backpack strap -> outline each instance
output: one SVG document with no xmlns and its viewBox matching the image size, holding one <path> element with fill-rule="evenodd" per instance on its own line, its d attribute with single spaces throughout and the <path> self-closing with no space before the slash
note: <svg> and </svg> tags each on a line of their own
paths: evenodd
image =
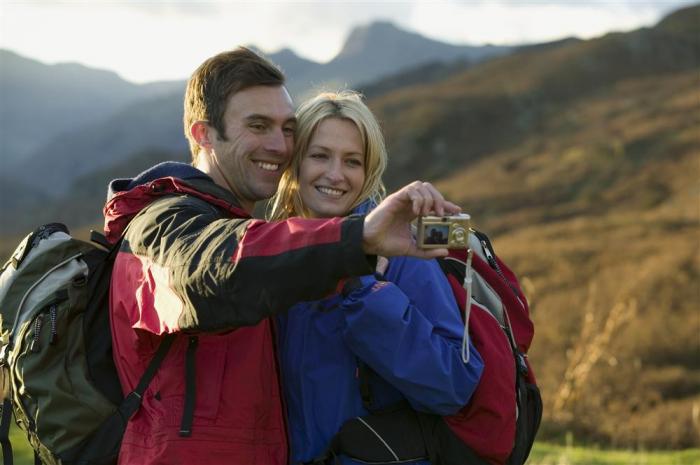
<svg viewBox="0 0 700 465">
<path fill-rule="evenodd" d="M 365 363 L 358 359 L 357 373 L 358 379 L 359 389 L 364 408 L 369 412 L 374 411 L 371 385 L 370 380 L 373 374 L 373 370 Z"/>
<path fill-rule="evenodd" d="M 198 344 L 198 336 L 190 336 L 185 358 L 185 395 L 183 411 L 179 436 L 184 437 L 191 437 L 195 401 L 196 387 L 195 355 Z"/>
<path fill-rule="evenodd" d="M 4 399 L 1 407 L 0 434 L 0 442 L 2 447 L 3 457 L 3 465 L 13 465 L 13 456 L 11 444 L 9 440 L 9 430 L 12 412 L 10 399 Z"/>
<path fill-rule="evenodd" d="M 159 345 L 158 349 L 141 378 L 136 388 L 125 397 L 118 409 L 125 423 L 137 412 L 140 407 L 142 399 L 144 393 L 157 371 L 170 348 L 175 338 L 175 334 L 167 334 Z"/>
</svg>

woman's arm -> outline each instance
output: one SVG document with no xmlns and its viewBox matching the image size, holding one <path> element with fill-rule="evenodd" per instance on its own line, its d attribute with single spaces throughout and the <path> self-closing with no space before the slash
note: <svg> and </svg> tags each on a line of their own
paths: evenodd
<svg viewBox="0 0 700 465">
<path fill-rule="evenodd" d="M 416 409 L 444 415 L 454 413 L 467 403 L 478 382 L 483 366 L 481 358 L 474 347 L 470 345 L 471 357 L 468 365 L 462 361 L 461 346 L 463 323 L 452 291 L 443 273 L 436 262 L 400 257 L 391 260 L 386 277 L 392 282 L 377 281 L 372 275 L 361 278 L 361 286 L 350 292 L 343 302 L 343 310 L 347 325 L 343 337 L 352 351 L 381 377 L 400 391 Z"/>
</svg>

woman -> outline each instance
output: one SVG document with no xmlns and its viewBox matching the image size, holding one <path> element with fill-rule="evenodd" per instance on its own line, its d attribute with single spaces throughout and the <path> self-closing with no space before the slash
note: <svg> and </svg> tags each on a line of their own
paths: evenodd
<svg viewBox="0 0 700 465">
<path fill-rule="evenodd" d="M 369 275 L 346 284 L 343 291 L 322 301 L 299 303 L 279 320 L 279 346 L 284 393 L 286 397 L 292 463 L 308 462 L 318 457 L 328 448 L 332 438 L 347 420 L 368 414 L 368 407 L 380 409 L 405 400 L 416 410 L 444 415 L 454 413 L 467 403 L 483 369 L 481 359 L 472 346 L 470 363 L 463 363 L 460 352 L 463 325 L 452 293 L 437 262 L 401 257 L 379 265 L 387 283 Z M 298 123 L 294 158 L 283 178 L 272 204 L 271 219 L 299 216 L 312 218 L 342 216 L 354 213 L 365 213 L 383 197 L 384 189 L 381 178 L 388 160 L 381 131 L 375 118 L 356 93 L 343 92 L 336 94 L 321 94 L 302 105 L 297 113 Z M 341 456 L 342 463 L 359 463 L 346 456 Z M 369 389 L 359 385 L 369 379 Z"/>
</svg>

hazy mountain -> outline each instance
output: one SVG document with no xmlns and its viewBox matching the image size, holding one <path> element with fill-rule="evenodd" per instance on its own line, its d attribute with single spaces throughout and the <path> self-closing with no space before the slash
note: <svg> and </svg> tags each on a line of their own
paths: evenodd
<svg viewBox="0 0 700 465">
<path fill-rule="evenodd" d="M 185 144 L 181 128 L 183 82 L 175 82 L 135 85 L 122 80 L 114 73 L 89 69 L 78 65 L 59 65 L 49 66 L 6 52 L 3 56 L 2 87 L 3 96 L 7 94 L 8 105 L 2 105 L 4 121 L 2 155 L 2 172 L 28 185 L 37 167 L 45 171 L 47 179 L 36 188 L 60 196 L 77 176 L 121 162 L 137 151 L 151 149 L 179 152 Z M 339 82 L 357 84 L 426 60 L 433 62 L 468 56 L 470 61 L 481 59 L 490 54 L 503 53 L 506 48 L 454 46 L 427 39 L 419 35 L 403 31 L 387 23 L 376 23 L 354 30 L 337 58 L 326 64 L 320 64 L 300 57 L 287 48 L 268 56 L 288 74 L 291 92 L 302 92 L 325 82 L 334 82 L 331 88 L 345 87 Z M 38 114 L 31 109 L 38 107 L 44 110 Z M 32 133 L 40 129 L 41 137 Z"/>
<path fill-rule="evenodd" d="M 2 159 L 1 169 L 6 170 L 8 164 L 22 160 L 58 134 L 107 117 L 116 111 L 140 99 L 158 96 L 182 86 L 182 84 L 163 82 L 140 86 L 121 79 L 116 73 L 89 68 L 82 65 L 71 63 L 47 65 L 0 48 L 0 151 Z"/>
<path fill-rule="evenodd" d="M 339 54 L 328 63 L 320 64 L 301 59 L 288 50 L 271 55 L 272 60 L 278 60 L 285 70 L 293 69 L 298 72 L 289 72 L 290 79 L 289 86 L 293 93 L 301 97 L 314 89 L 324 88 L 333 89 L 352 87 L 429 62 L 448 62 L 460 59 L 474 63 L 496 56 L 508 53 L 513 47 L 487 45 L 483 46 L 454 45 L 430 39 L 416 33 L 405 31 L 388 22 L 375 22 L 368 25 L 354 28 L 347 37 Z"/>
<path fill-rule="evenodd" d="M 14 169 L 16 179 L 28 185 L 33 184 L 35 174 L 39 169 L 42 173 L 42 183 L 34 186 L 37 190 L 59 196 L 78 178 L 86 174 L 120 164 L 137 152 L 150 151 L 182 153 L 188 153 L 188 146 L 183 134 L 182 123 L 183 112 L 181 91 L 149 100 L 141 100 L 126 107 L 104 119 L 89 123 L 56 136 L 40 147 L 21 165 Z"/>
<path fill-rule="evenodd" d="M 369 82 L 385 75 L 409 68 L 421 63 L 438 61 L 445 62 L 461 59 L 477 62 L 490 57 L 507 53 L 512 47 L 485 45 L 487 46 L 462 46 L 449 44 L 430 39 L 415 33 L 404 31 L 387 22 L 376 22 L 369 25 L 356 28 L 351 32 L 340 53 L 327 65 L 328 69 L 332 69 L 335 76 L 341 77 L 349 83 Z"/>
<path fill-rule="evenodd" d="M 305 80 L 316 74 L 323 65 L 319 63 L 300 57 L 290 49 L 286 48 L 271 54 L 267 54 L 268 58 L 281 67 L 284 72 L 290 86 L 295 88 L 308 87 L 309 83 Z"/>
</svg>

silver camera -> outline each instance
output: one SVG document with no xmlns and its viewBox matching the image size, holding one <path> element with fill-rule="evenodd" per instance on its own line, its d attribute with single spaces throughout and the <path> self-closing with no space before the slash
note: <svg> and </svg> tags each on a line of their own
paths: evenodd
<svg viewBox="0 0 700 465">
<path fill-rule="evenodd" d="M 425 249 L 441 248 L 456 249 L 467 249 L 468 245 L 470 224 L 470 215 L 464 213 L 452 216 L 426 216 L 418 218 L 417 227 L 417 247 Z"/>
</svg>

